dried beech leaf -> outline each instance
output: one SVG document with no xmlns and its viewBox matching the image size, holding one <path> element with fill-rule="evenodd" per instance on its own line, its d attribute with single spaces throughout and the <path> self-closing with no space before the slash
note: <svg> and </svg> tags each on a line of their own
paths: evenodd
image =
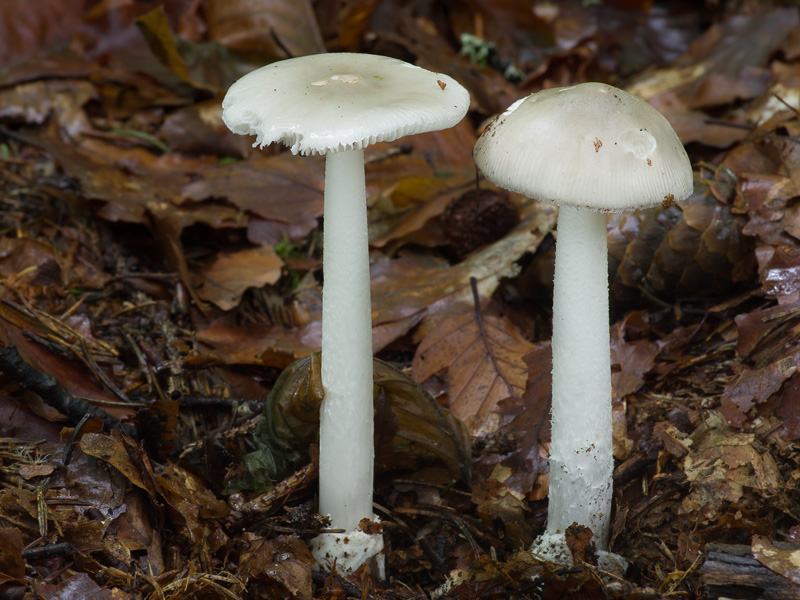
<svg viewBox="0 0 800 600">
<path fill-rule="evenodd" d="M 644 383 L 644 375 L 654 367 L 655 361 L 661 350 L 656 344 L 648 340 L 642 339 L 631 341 L 625 341 L 623 331 L 625 322 L 623 321 L 611 327 L 611 352 L 612 376 L 612 387 L 615 398 L 620 398 L 639 390 Z"/>
<path fill-rule="evenodd" d="M 119 471 L 134 485 L 150 493 L 151 489 L 146 483 L 143 474 L 138 466 L 133 464 L 123 442 L 107 434 L 87 433 L 80 438 L 80 448 L 87 454 L 108 463 Z"/>
<path fill-rule="evenodd" d="M 266 284 L 275 284 L 281 276 L 283 262 L 271 247 L 260 247 L 233 252 L 221 252 L 216 256 L 197 274 L 196 279 L 200 281 L 196 288 L 197 295 L 204 300 L 210 301 L 223 310 L 229 310 L 237 306 L 246 289 L 260 287 Z"/>
<path fill-rule="evenodd" d="M 0 585 L 6 582 L 14 580 L 21 582 L 25 579 L 25 563 L 20 555 L 24 547 L 21 531 L 15 527 L 4 527 L 0 529 Z"/>
<path fill-rule="evenodd" d="M 202 349 L 210 356 L 226 364 L 261 365 L 284 369 L 293 362 L 318 350 L 321 344 L 321 324 L 319 320 L 312 321 L 301 327 L 290 329 L 277 325 L 251 324 L 245 327 L 235 324 L 231 315 L 225 315 L 197 332 L 197 339 L 202 345 Z"/>
<path fill-rule="evenodd" d="M 500 423 L 500 415 L 496 410 L 498 402 L 510 397 L 521 397 L 525 389 L 528 374 L 523 357 L 535 349 L 507 319 L 483 315 L 481 325 L 474 310 L 469 310 L 465 313 L 443 319 L 419 344 L 412 366 L 412 372 L 415 379 L 424 382 L 433 376 L 445 372 L 449 381 L 449 405 L 454 414 L 463 420 L 473 436 L 490 434 L 497 430 Z"/>
</svg>

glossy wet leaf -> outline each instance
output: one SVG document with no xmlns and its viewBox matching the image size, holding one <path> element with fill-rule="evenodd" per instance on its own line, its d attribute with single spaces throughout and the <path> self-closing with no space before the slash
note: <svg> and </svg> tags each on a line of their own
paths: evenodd
<svg viewBox="0 0 800 600">
<path fill-rule="evenodd" d="M 390 470 L 413 468 L 418 462 L 435 458 L 441 460 L 456 476 L 470 482 L 470 440 L 463 423 L 442 407 L 414 381 L 383 361 L 374 358 L 374 386 L 376 462 L 379 469 Z M 244 467 L 254 470 L 245 474 L 246 481 L 256 481 L 263 473 L 270 479 L 260 481 L 260 489 L 269 489 L 274 482 L 282 479 L 309 460 L 309 446 L 317 442 L 319 423 L 319 409 L 325 395 L 321 382 L 319 352 L 296 362 L 283 371 L 271 392 L 255 434 L 255 439 L 259 447 L 256 455 L 245 459 Z"/>
</svg>

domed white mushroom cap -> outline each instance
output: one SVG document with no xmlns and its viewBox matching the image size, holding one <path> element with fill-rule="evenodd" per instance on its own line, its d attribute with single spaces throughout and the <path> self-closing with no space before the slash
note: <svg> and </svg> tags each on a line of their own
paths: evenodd
<svg viewBox="0 0 800 600">
<path fill-rule="evenodd" d="M 665 117 L 645 101 L 620 89 L 601 83 L 585 83 L 574 86 L 540 91 L 514 103 L 488 126 L 474 147 L 474 159 L 479 169 L 489 180 L 502 187 L 545 202 L 610 212 L 649 207 L 684 199 L 692 193 L 693 179 L 691 165 L 683 145 Z"/>
<path fill-rule="evenodd" d="M 469 93 L 449 76 L 432 72 L 399 60 L 383 56 L 347 53 L 330 53 L 283 60 L 258 69 L 244 76 L 231 86 L 223 101 L 223 120 L 234 133 L 256 135 L 256 145 L 264 146 L 279 140 L 289 146 L 294 154 L 324 154 L 328 152 L 359 149 L 380 141 L 392 141 L 407 135 L 443 129 L 453 126 L 463 118 L 469 106 Z"/>
</svg>

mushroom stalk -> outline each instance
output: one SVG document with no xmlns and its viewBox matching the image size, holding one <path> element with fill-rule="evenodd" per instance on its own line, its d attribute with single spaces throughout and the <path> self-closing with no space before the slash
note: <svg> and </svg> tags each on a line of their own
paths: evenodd
<svg viewBox="0 0 800 600">
<path fill-rule="evenodd" d="M 555 262 L 552 347 L 553 365 L 549 499 L 547 534 L 563 533 L 574 522 L 592 528 L 598 548 L 604 551 L 608 545 L 611 511 L 613 470 L 607 243 L 606 214 L 562 205 L 559 209 Z"/>
<path fill-rule="evenodd" d="M 321 376 L 325 394 L 320 413 L 319 507 L 321 514 L 330 514 L 333 527 L 351 531 L 356 529 L 361 519 L 372 517 L 373 466 L 374 462 L 373 421 L 372 329 L 368 240 L 364 162 L 363 149 L 327 153 L 326 160 L 324 211 Z"/>
</svg>

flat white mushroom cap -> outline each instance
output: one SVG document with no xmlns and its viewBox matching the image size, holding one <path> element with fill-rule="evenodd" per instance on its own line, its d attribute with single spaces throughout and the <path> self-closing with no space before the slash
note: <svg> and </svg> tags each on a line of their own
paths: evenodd
<svg viewBox="0 0 800 600">
<path fill-rule="evenodd" d="M 693 183 L 691 164 L 681 142 L 665 117 L 645 101 L 622 90 L 602 83 L 583 83 L 575 86 L 542 90 L 514 103 L 491 123 L 477 141 L 473 155 L 478 168 L 489 180 L 502 187 L 545 202 L 611 212 L 666 204 L 684 199 L 691 194 Z"/>
<path fill-rule="evenodd" d="M 263 146 L 279 141 L 289 146 L 294 154 L 324 154 L 328 152 L 359 149 L 380 141 L 392 141 L 404 136 L 451 127 L 463 118 L 469 106 L 469 93 L 453 79 L 389 57 L 349 53 L 330 53 L 294 58 L 273 63 L 247 74 L 231 86 L 223 101 L 223 120 L 234 133 L 256 135 L 256 145 Z"/>
</svg>

